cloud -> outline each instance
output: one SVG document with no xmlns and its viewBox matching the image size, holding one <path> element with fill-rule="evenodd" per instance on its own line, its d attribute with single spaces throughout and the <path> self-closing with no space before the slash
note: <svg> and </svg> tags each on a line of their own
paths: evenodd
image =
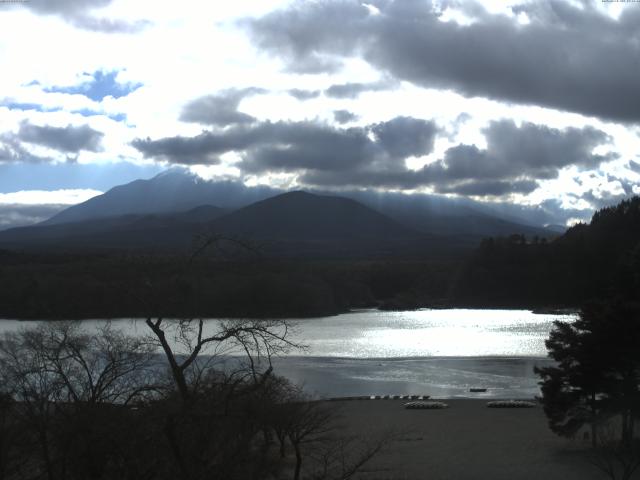
<svg viewBox="0 0 640 480">
<path fill-rule="evenodd" d="M 0 167 L 1 167 L 7 164 L 19 163 L 34 164 L 52 161 L 52 159 L 33 154 L 24 148 L 15 134 L 5 133 L 0 136 Z"/>
<path fill-rule="evenodd" d="M 248 125 L 237 125 L 222 131 L 208 131 L 194 137 L 175 136 L 156 140 L 146 139 L 136 139 L 131 144 L 147 158 L 154 158 L 180 164 L 218 164 L 220 155 L 232 151 L 243 154 L 243 160 L 238 165 L 244 172 L 255 173 L 270 171 L 328 170 L 338 171 L 351 170 L 358 165 L 372 161 L 387 161 L 390 154 L 404 153 L 410 151 L 414 154 L 428 154 L 434 143 L 427 136 L 435 135 L 436 129 L 432 122 L 422 120 L 402 118 L 369 127 L 340 129 L 316 122 L 265 122 Z M 409 146 L 403 147 L 398 146 L 407 136 L 398 127 L 397 121 L 410 126 L 417 139 L 412 138 Z M 374 141 L 369 136 L 374 128 L 380 137 Z M 428 149 L 423 152 L 417 152 L 421 148 Z M 392 159 L 399 162 L 403 159 Z"/>
<path fill-rule="evenodd" d="M 290 73 L 306 75 L 309 74 L 336 73 L 341 70 L 343 66 L 343 62 L 335 57 L 324 55 L 320 55 L 316 53 L 310 53 L 302 58 L 297 58 L 295 62 L 289 62 L 285 70 Z"/>
<path fill-rule="evenodd" d="M 70 22 L 77 27 L 85 30 L 98 31 L 104 33 L 127 33 L 132 34 L 140 32 L 149 26 L 150 22 L 143 20 L 139 20 L 132 22 L 122 20 L 103 18 L 86 15 L 76 15 L 70 18 Z"/>
<path fill-rule="evenodd" d="M 574 165 L 586 168 L 593 168 L 605 161 L 614 159 L 614 155 L 598 155 L 591 153 L 594 148 L 611 140 L 604 132 L 590 127 L 581 129 L 569 128 L 563 130 L 553 129 L 546 126 L 526 123 L 519 127 L 511 120 L 494 121 L 484 131 L 488 145 L 486 150 L 482 150 L 474 145 L 460 145 L 448 149 L 442 160 L 428 165 L 422 170 L 424 175 L 435 180 L 499 179 L 516 179 L 520 177 L 539 179 L 547 179 L 556 178 L 560 169 L 570 165 Z"/>
<path fill-rule="evenodd" d="M 367 92 L 388 90 L 397 86 L 397 83 L 387 80 L 382 80 L 377 82 L 363 83 L 352 83 L 336 84 L 331 86 L 324 91 L 325 96 L 332 98 L 343 99 L 355 99 L 361 94 Z"/>
<path fill-rule="evenodd" d="M 244 174 L 287 173 L 297 175 L 299 182 L 306 185 L 332 188 L 345 186 L 403 189 L 430 187 L 437 192 L 477 196 L 497 196 L 529 193 L 537 189 L 539 181 L 556 178 L 560 170 L 569 166 L 591 169 L 616 158 L 615 154 L 594 154 L 594 149 L 610 143 L 612 138 L 594 127 L 557 129 L 530 123 L 516 124 L 510 120 L 493 121 L 483 131 L 487 144 L 486 148 L 462 144 L 449 148 L 441 158 L 415 171 L 407 167 L 405 159 L 428 155 L 433 152 L 435 140 L 440 131 L 435 122 L 409 117 L 396 117 L 387 121 L 362 127 L 340 128 L 317 122 L 257 122 L 237 125 L 216 131 L 206 131 L 194 137 L 177 136 L 158 139 L 136 139 L 133 144 L 144 156 L 179 164 L 215 164 L 223 153 L 234 152 L 243 159 L 234 165 Z"/>
<path fill-rule="evenodd" d="M 132 146 L 142 153 L 145 158 L 151 158 L 177 164 L 187 165 L 208 164 L 219 164 L 219 155 L 233 151 L 242 151 L 259 141 L 268 127 L 253 128 L 244 126 L 235 126 L 223 132 L 214 132 L 206 131 L 194 137 L 175 136 L 153 140 L 149 138 L 143 139 L 136 139 L 132 141 Z"/>
<path fill-rule="evenodd" d="M 622 200 L 631 197 L 640 193 L 640 183 L 621 177 L 615 175 L 605 174 L 593 175 L 593 178 L 597 186 L 589 189 L 581 194 L 580 198 L 589 202 L 594 209 L 599 209 L 617 204 Z"/>
<path fill-rule="evenodd" d="M 182 121 L 199 123 L 207 125 L 226 126 L 237 124 L 253 123 L 256 119 L 248 114 L 238 111 L 239 104 L 245 97 L 267 93 L 264 89 L 252 87 L 243 89 L 233 89 L 225 90 L 215 95 L 210 95 L 198 98 L 192 101 L 185 106 L 180 117 Z"/>
<path fill-rule="evenodd" d="M 85 189 L 61 190 L 34 190 L 16 191 L 8 193 L 0 193 L 0 230 L 29 225 L 43 221 L 71 205 L 80 203 L 102 193 L 101 191 Z"/>
<path fill-rule="evenodd" d="M 531 193 L 539 187 L 538 182 L 531 180 L 506 181 L 502 180 L 471 180 L 471 181 L 449 184 L 434 184 L 435 191 L 439 193 L 454 193 L 459 195 L 472 196 L 501 196 L 514 193 L 524 194 Z"/>
<path fill-rule="evenodd" d="M 13 205 L 17 204 L 28 205 L 59 204 L 71 205 L 83 202 L 95 196 L 102 194 L 102 192 L 90 189 L 63 189 L 61 190 L 39 190 L 17 191 L 6 193 L 0 193 L 0 206 L 5 205 Z"/>
<path fill-rule="evenodd" d="M 347 110 L 335 110 L 333 113 L 334 119 L 337 123 L 342 124 L 348 123 L 357 120 L 359 116 Z"/>
<path fill-rule="evenodd" d="M 288 94 L 301 101 L 317 98 L 322 93 L 318 90 L 307 90 L 294 88 L 287 91 Z"/>
<path fill-rule="evenodd" d="M 14 2 L 40 15 L 55 15 L 60 17 L 70 24 L 82 29 L 107 33 L 136 33 L 147 27 L 150 23 L 145 20 L 140 20 L 132 22 L 128 21 L 94 16 L 90 13 L 96 9 L 104 8 L 111 4 L 113 0 L 28 0 L 23 2 Z"/>
<path fill-rule="evenodd" d="M 66 16 L 71 16 L 80 12 L 85 12 L 93 9 L 107 7 L 113 0 L 30 0 L 29 2 L 25 2 L 24 7 L 40 14 L 56 14 Z"/>
<path fill-rule="evenodd" d="M 68 205 L 58 204 L 27 205 L 19 204 L 6 204 L 0 206 L 0 230 L 31 225 L 44 221 L 68 207 Z"/>
<path fill-rule="evenodd" d="M 371 161 L 347 172 L 307 171 L 301 175 L 301 181 L 318 186 L 335 186 L 339 185 L 364 186 L 380 188 L 411 189 L 430 186 L 437 192 L 476 196 L 501 196 L 513 193 L 525 194 L 536 190 L 539 180 L 556 178 L 562 168 L 573 165 L 585 168 L 596 168 L 600 163 L 614 159 L 615 155 L 598 155 L 591 153 L 594 148 L 611 140 L 604 132 L 592 128 L 556 130 L 545 126 L 526 123 L 519 127 L 511 121 L 492 122 L 484 131 L 487 141 L 487 149 L 461 144 L 448 149 L 442 158 L 414 171 L 395 159 L 417 154 L 422 148 L 427 154 L 437 131 L 435 125 L 421 127 L 425 130 L 423 141 L 418 134 L 409 135 L 406 142 L 401 141 L 403 134 L 412 131 L 407 125 L 416 120 L 400 117 L 381 125 L 373 126 L 370 130 L 397 133 L 379 144 L 388 154 L 385 161 Z M 426 134 L 428 129 L 433 129 L 431 135 Z"/>
<path fill-rule="evenodd" d="M 86 108 L 83 108 L 78 110 L 72 110 L 72 113 L 76 113 L 85 117 L 101 116 L 105 116 L 117 122 L 125 122 L 127 119 L 127 115 L 123 113 L 108 113 L 94 110 Z"/>
<path fill-rule="evenodd" d="M 22 121 L 16 138 L 22 141 L 39 145 L 63 152 L 72 153 L 77 153 L 83 150 L 95 152 L 99 151 L 104 134 L 91 128 L 87 125 L 77 126 L 68 125 L 64 127 L 38 126 L 31 124 L 27 121 Z"/>
<path fill-rule="evenodd" d="M 53 112 L 60 111 L 63 109 L 59 107 L 46 107 L 40 104 L 27 102 L 17 102 L 10 98 L 5 98 L 0 101 L 0 107 L 5 107 L 11 110 L 29 111 L 46 112 Z"/>
<path fill-rule="evenodd" d="M 57 93 L 78 94 L 83 95 L 92 100 L 98 102 L 102 101 L 105 97 L 110 96 L 114 98 L 123 98 L 143 85 L 139 83 L 120 83 L 117 79 L 118 71 L 109 71 L 107 72 L 98 70 L 90 74 L 84 72 L 82 80 L 79 84 L 71 86 L 54 86 L 45 88 L 44 91 L 50 93 Z"/>
<path fill-rule="evenodd" d="M 257 47 L 282 58 L 290 65 L 297 65 L 310 55 L 328 55 L 334 58 L 360 57 L 392 77 L 425 87 L 452 90 L 469 97 L 479 96 L 512 103 L 543 106 L 621 122 L 640 122 L 640 64 L 634 60 L 640 56 L 637 28 L 640 19 L 640 8 L 625 8 L 617 21 L 586 2 L 581 6 L 554 0 L 545 0 L 522 6 L 531 20 L 528 25 L 519 24 L 517 20 L 501 14 L 491 15 L 474 2 L 454 3 L 474 20 L 469 25 L 440 21 L 440 13 L 426 1 L 380 1 L 374 3 L 380 14 L 373 14 L 357 0 L 334 0 L 318 2 L 295 2 L 289 7 L 243 22 Z"/>
<path fill-rule="evenodd" d="M 438 130 L 434 122 L 408 117 L 397 117 L 389 121 L 376 124 L 371 127 L 371 130 L 384 148 L 392 157 L 405 158 L 412 156 L 420 156 L 433 150 L 435 136 Z"/>
</svg>

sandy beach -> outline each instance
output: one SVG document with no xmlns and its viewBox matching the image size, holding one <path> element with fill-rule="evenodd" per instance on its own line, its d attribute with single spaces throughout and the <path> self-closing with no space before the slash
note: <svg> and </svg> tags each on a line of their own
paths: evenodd
<svg viewBox="0 0 640 480">
<path fill-rule="evenodd" d="M 486 400 L 457 399 L 445 401 L 450 408 L 439 410 L 408 410 L 403 407 L 404 400 L 360 400 L 331 402 L 340 408 L 345 429 L 364 438 L 372 438 L 392 430 L 402 433 L 368 464 L 359 478 L 365 479 L 432 480 L 504 480 L 526 479 L 537 480 L 585 480 L 606 478 L 585 457 L 590 445 L 582 440 L 569 440 L 558 437 L 549 430 L 541 407 L 522 409 L 494 409 L 486 407 Z"/>
</svg>

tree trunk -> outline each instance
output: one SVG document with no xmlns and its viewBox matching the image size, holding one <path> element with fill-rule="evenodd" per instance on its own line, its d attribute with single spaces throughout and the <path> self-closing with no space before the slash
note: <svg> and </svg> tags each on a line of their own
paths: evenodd
<svg viewBox="0 0 640 480">
<path fill-rule="evenodd" d="M 54 480 L 55 478 L 53 470 L 53 465 L 50 456 L 47 433 L 42 431 L 39 434 L 42 450 L 43 458 L 45 465 L 48 480 Z"/>
<path fill-rule="evenodd" d="M 300 476 L 302 461 L 302 456 L 299 443 L 295 442 L 292 442 L 294 447 L 295 452 L 296 460 L 294 475 L 294 480 L 299 480 Z"/>
<path fill-rule="evenodd" d="M 187 403 L 190 396 L 189 393 L 189 389 L 185 378 L 183 369 L 178 365 L 173 352 L 166 339 L 165 332 L 160 328 L 159 324 L 155 325 L 151 319 L 147 319 L 146 323 L 154 333 L 160 342 L 169 364 L 175 382 L 184 403 Z"/>
<path fill-rule="evenodd" d="M 285 451 L 286 446 L 285 444 L 286 438 L 283 436 L 278 435 L 279 445 L 280 443 L 280 450 L 279 448 L 281 458 L 284 458 L 286 454 L 286 449 Z"/>
<path fill-rule="evenodd" d="M 630 424 L 630 419 L 632 419 L 632 416 L 629 411 L 625 409 L 622 413 L 622 444 L 625 449 L 631 446 L 632 438 L 630 438 L 631 427 Z"/>
<path fill-rule="evenodd" d="M 596 397 L 594 391 L 591 394 L 591 421 L 590 425 L 591 429 L 591 443 L 593 448 L 597 448 L 597 431 L 596 420 L 597 416 L 596 401 Z"/>
<path fill-rule="evenodd" d="M 190 480 L 191 476 L 189 470 L 182 454 L 179 442 L 176 436 L 174 418 L 171 416 L 166 419 L 164 427 L 164 431 L 170 446 L 170 448 L 177 463 L 184 480 Z"/>
</svg>

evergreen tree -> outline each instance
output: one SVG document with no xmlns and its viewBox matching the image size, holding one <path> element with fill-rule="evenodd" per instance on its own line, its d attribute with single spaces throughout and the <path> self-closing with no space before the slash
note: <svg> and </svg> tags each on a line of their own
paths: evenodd
<svg viewBox="0 0 640 480">
<path fill-rule="evenodd" d="M 583 308 L 576 322 L 557 322 L 546 343 L 550 357 L 557 362 L 556 366 L 535 369 L 541 378 L 542 400 L 550 428 L 556 433 L 563 436 L 572 436 L 586 424 L 591 425 L 593 445 L 597 440 L 597 425 L 618 414 L 621 419 L 621 442 L 626 445 L 632 441 L 634 420 L 639 415 L 640 395 L 640 309 L 629 303 L 591 303 Z"/>
</svg>

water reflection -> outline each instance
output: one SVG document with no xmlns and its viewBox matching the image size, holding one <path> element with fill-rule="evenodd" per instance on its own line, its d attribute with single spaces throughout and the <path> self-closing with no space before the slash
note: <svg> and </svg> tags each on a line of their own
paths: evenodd
<svg viewBox="0 0 640 480">
<path fill-rule="evenodd" d="M 448 309 L 398 312 L 385 312 L 374 310 L 359 311 L 335 316 L 300 320 L 292 319 L 296 326 L 294 333 L 295 341 L 309 346 L 305 352 L 293 351 L 289 354 L 297 356 L 304 355 L 318 357 L 389 358 L 424 357 L 440 356 L 451 357 L 512 356 L 527 357 L 545 357 L 546 353 L 544 342 L 548 335 L 554 320 L 572 320 L 569 316 L 538 314 L 521 310 L 480 310 Z M 113 325 L 133 335 L 145 335 L 150 332 L 142 319 L 113 320 Z M 34 323 L 2 320 L 0 324 L 0 332 L 12 330 Z M 83 324 L 87 329 L 97 328 L 105 320 L 84 320 Z M 206 331 L 213 332 L 219 324 L 217 320 L 207 320 Z"/>
<path fill-rule="evenodd" d="M 323 397 L 357 395 L 429 395 L 442 398 L 459 397 L 528 398 L 539 394 L 536 376 L 532 373 L 534 365 L 548 364 L 544 342 L 555 320 L 573 320 L 570 316 L 543 315 L 517 310 L 473 310 L 451 309 L 400 312 L 360 311 L 336 316 L 292 321 L 296 323 L 294 340 L 309 347 L 305 352 L 292 351 L 289 357 L 276 359 L 275 368 L 278 373 L 304 386 L 307 391 Z M 143 319 L 113 320 L 113 325 L 133 335 L 149 335 L 149 330 Z M 15 330 L 38 322 L 0 321 L 0 332 Z M 85 320 L 82 325 L 90 331 L 104 324 L 104 320 Z M 219 325 L 219 320 L 207 320 L 206 331 L 213 332 Z M 468 390 L 474 387 L 487 388 L 487 393 L 473 394 Z"/>
<path fill-rule="evenodd" d="M 403 312 L 362 311 L 338 316 L 298 321 L 298 338 L 309 345 L 308 354 L 314 356 L 370 358 L 390 358 L 444 356 L 464 357 L 489 356 L 513 356 L 542 357 L 546 356 L 545 342 L 554 320 L 572 320 L 567 316 L 540 314 L 518 310 L 479 310 L 449 309 L 445 310 L 426 310 Z"/>
</svg>

